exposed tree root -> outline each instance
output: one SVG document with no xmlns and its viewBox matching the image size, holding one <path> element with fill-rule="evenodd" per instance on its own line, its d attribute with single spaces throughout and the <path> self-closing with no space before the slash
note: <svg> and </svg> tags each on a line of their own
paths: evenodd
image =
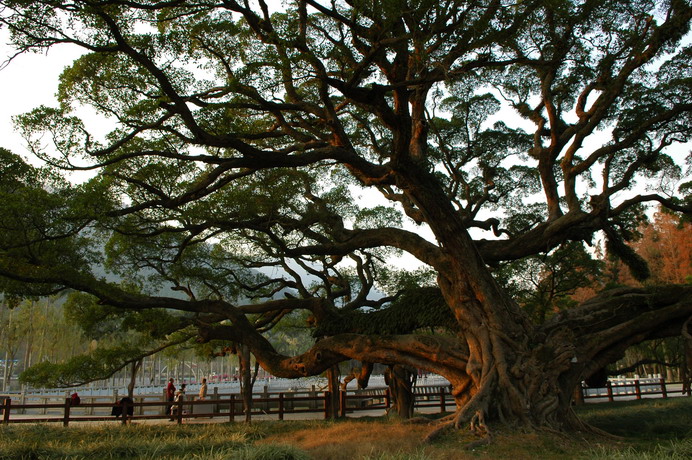
<svg viewBox="0 0 692 460">
<path fill-rule="evenodd" d="M 490 434 L 489 430 L 485 422 L 485 417 L 483 412 L 479 410 L 474 415 L 471 419 L 470 424 L 470 428 L 473 433 L 482 436 L 486 436 Z"/>
<path fill-rule="evenodd" d="M 472 450 L 478 447 L 488 445 L 492 442 L 492 437 L 489 433 L 487 436 L 483 436 L 481 439 L 471 442 L 464 446 L 464 449 L 468 450 Z"/>
<path fill-rule="evenodd" d="M 435 422 L 425 417 L 412 417 L 414 418 L 406 419 L 403 423 L 410 424 L 430 424 Z"/>
<path fill-rule="evenodd" d="M 613 440 L 624 440 L 624 438 L 605 431 L 587 423 L 578 418 L 574 412 L 570 410 L 568 422 L 568 430 L 572 430 L 595 435 Z M 546 427 L 540 427 L 541 430 L 561 433 L 559 431 Z"/>
<path fill-rule="evenodd" d="M 423 440 L 424 443 L 431 443 L 440 437 L 448 431 L 450 431 L 454 426 L 454 422 L 451 421 L 443 423 L 425 436 Z"/>
<path fill-rule="evenodd" d="M 479 437 L 479 439 L 468 444 L 464 448 L 468 450 L 471 450 L 483 445 L 487 445 L 491 443 L 493 439 L 493 436 L 487 426 L 483 423 L 479 423 L 476 420 L 471 427 L 472 432 Z M 424 443 L 432 443 L 446 433 L 454 429 L 456 425 L 454 421 L 447 421 L 438 426 L 426 436 L 423 440 Z"/>
<path fill-rule="evenodd" d="M 580 426 L 580 431 L 606 438 L 613 440 L 623 441 L 625 438 L 613 434 L 591 425 L 583 422 L 581 428 Z"/>
</svg>

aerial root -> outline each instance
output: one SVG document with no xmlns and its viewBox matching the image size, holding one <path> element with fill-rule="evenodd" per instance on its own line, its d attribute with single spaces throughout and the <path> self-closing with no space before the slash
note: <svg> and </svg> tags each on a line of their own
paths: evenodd
<svg viewBox="0 0 692 460">
<path fill-rule="evenodd" d="M 470 421 L 470 428 L 472 432 L 478 436 L 484 436 L 489 434 L 489 430 L 485 422 L 485 417 L 482 411 L 478 410 L 473 416 Z"/>
<path fill-rule="evenodd" d="M 490 443 L 492 439 L 491 432 L 485 422 L 485 413 L 481 410 L 477 410 L 470 420 L 470 429 L 472 433 L 482 439 L 472 442 L 465 448 L 472 449 L 478 446 Z M 449 416 L 437 422 L 438 426 L 425 437 L 423 443 L 431 443 L 445 433 L 453 428 L 457 429 L 461 428 L 465 418 L 463 412 L 459 412 L 450 417 Z"/>
</svg>

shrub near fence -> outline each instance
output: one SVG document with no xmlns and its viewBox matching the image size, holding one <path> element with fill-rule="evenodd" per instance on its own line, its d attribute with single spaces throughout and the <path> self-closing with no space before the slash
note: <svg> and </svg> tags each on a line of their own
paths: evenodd
<svg viewBox="0 0 692 460">
<path fill-rule="evenodd" d="M 2 423 L 33 423 L 62 422 L 66 427 L 70 422 L 118 420 L 109 414 L 114 403 L 90 402 L 88 397 L 83 399 L 81 404 L 73 407 L 69 397 L 54 403 L 23 403 L 17 404 L 10 398 L 5 398 L 2 407 Z M 253 411 L 250 415 L 276 415 L 279 420 L 283 420 L 285 414 L 297 414 L 306 413 L 323 414 L 326 419 L 329 413 L 329 392 L 318 393 L 314 391 L 270 393 L 266 392 L 253 395 Z M 174 405 L 175 409 L 173 419 L 179 423 L 192 418 L 215 418 L 222 417 L 232 422 L 236 416 L 243 415 L 241 395 L 235 394 L 221 394 L 214 392 L 213 398 L 204 400 L 187 400 Z M 343 416 L 356 411 L 371 410 L 387 410 L 392 403 L 388 388 L 342 391 L 340 397 L 341 404 L 340 411 Z M 118 421 L 125 423 L 129 420 L 166 419 L 171 416 L 164 413 L 164 408 L 172 403 L 159 398 L 155 401 L 147 401 L 142 397 L 137 397 L 132 405 L 134 409 L 134 415 L 121 417 Z M 439 407 L 441 413 L 445 411 L 451 401 L 446 387 L 422 387 L 415 387 L 416 399 L 416 407 Z M 30 416 L 33 414 L 42 414 L 47 416 Z M 99 411 L 104 415 L 93 415 Z M 122 413 L 127 414 L 125 407 Z"/>
</svg>

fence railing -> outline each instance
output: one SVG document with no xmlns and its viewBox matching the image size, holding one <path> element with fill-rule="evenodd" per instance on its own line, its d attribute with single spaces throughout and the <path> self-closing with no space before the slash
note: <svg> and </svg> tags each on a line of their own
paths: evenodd
<svg viewBox="0 0 692 460">
<path fill-rule="evenodd" d="M 586 400 L 606 400 L 612 402 L 616 400 L 633 399 L 639 400 L 645 398 L 656 397 L 667 398 L 670 396 L 683 395 L 692 396 L 691 387 L 683 382 L 668 382 L 664 379 L 644 378 L 646 379 L 638 379 L 622 381 L 608 381 L 605 387 L 593 388 L 582 386 L 580 392 L 578 391 L 575 399 L 579 402 L 586 402 Z"/>
<path fill-rule="evenodd" d="M 96 398 L 104 399 L 104 397 L 85 397 L 78 405 L 74 405 L 71 398 L 52 398 L 53 402 L 32 403 L 22 402 L 18 403 L 7 397 L 2 401 L 0 423 L 61 423 L 66 427 L 72 422 L 101 421 L 118 421 L 124 424 L 131 420 L 169 419 L 181 424 L 186 420 L 196 418 L 215 418 L 222 417 L 231 422 L 237 417 L 244 416 L 241 394 L 220 394 L 215 392 L 211 399 L 199 400 L 191 399 L 173 403 L 156 396 L 144 397 L 137 397 L 132 401 L 124 401 L 119 407 L 120 416 L 109 415 L 115 402 L 93 402 Z M 332 411 L 330 405 L 332 400 L 330 392 L 305 391 L 307 392 L 284 392 L 253 394 L 251 416 L 268 415 L 284 420 L 285 414 L 302 414 L 306 413 L 321 414 L 327 419 Z M 386 410 L 391 407 L 392 399 L 388 388 L 340 391 L 338 411 L 342 417 L 357 411 L 374 410 Z M 414 388 L 415 408 L 439 408 L 440 412 L 444 412 L 455 403 L 450 397 L 447 387 L 420 386 Z M 172 407 L 171 413 L 166 410 Z"/>
<path fill-rule="evenodd" d="M 236 393 L 222 394 L 215 388 L 210 398 L 203 400 L 186 400 L 176 403 L 167 402 L 162 395 L 135 396 L 134 400 L 120 407 L 121 416 L 110 415 L 116 398 L 101 396 L 82 396 L 80 404 L 74 405 L 70 398 L 41 396 L 36 398 L 42 402 L 28 402 L 23 396 L 20 400 L 0 395 L 0 423 L 41 423 L 60 422 L 66 426 L 72 422 L 99 421 L 118 421 L 125 424 L 130 420 L 171 419 L 180 424 L 189 419 L 222 417 L 229 421 L 244 415 L 241 395 Z M 251 416 L 274 416 L 283 421 L 286 414 L 319 414 L 327 418 L 334 412 L 330 406 L 332 399 L 329 391 L 321 392 L 313 390 L 281 392 L 269 392 L 265 389 L 263 393 L 253 395 Z M 640 379 L 618 383 L 608 382 L 604 388 L 591 388 L 583 387 L 575 395 L 576 402 L 651 398 L 649 397 L 692 396 L 689 386 L 679 382 L 667 382 L 663 379 Z M 359 411 L 372 410 L 386 410 L 391 407 L 392 399 L 388 388 L 340 391 L 338 409 L 340 416 Z M 426 408 L 441 412 L 455 409 L 455 403 L 446 386 L 415 386 L 414 391 L 416 409 Z M 166 409 L 172 406 L 174 410 L 169 413 Z"/>
</svg>

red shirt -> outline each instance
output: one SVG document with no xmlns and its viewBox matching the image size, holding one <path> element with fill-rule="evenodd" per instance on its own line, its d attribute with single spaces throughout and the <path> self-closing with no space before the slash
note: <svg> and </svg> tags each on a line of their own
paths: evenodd
<svg viewBox="0 0 692 460">
<path fill-rule="evenodd" d="M 169 398 L 173 398 L 175 394 L 176 388 L 172 382 L 169 382 L 166 390 L 168 399 Z"/>
</svg>

